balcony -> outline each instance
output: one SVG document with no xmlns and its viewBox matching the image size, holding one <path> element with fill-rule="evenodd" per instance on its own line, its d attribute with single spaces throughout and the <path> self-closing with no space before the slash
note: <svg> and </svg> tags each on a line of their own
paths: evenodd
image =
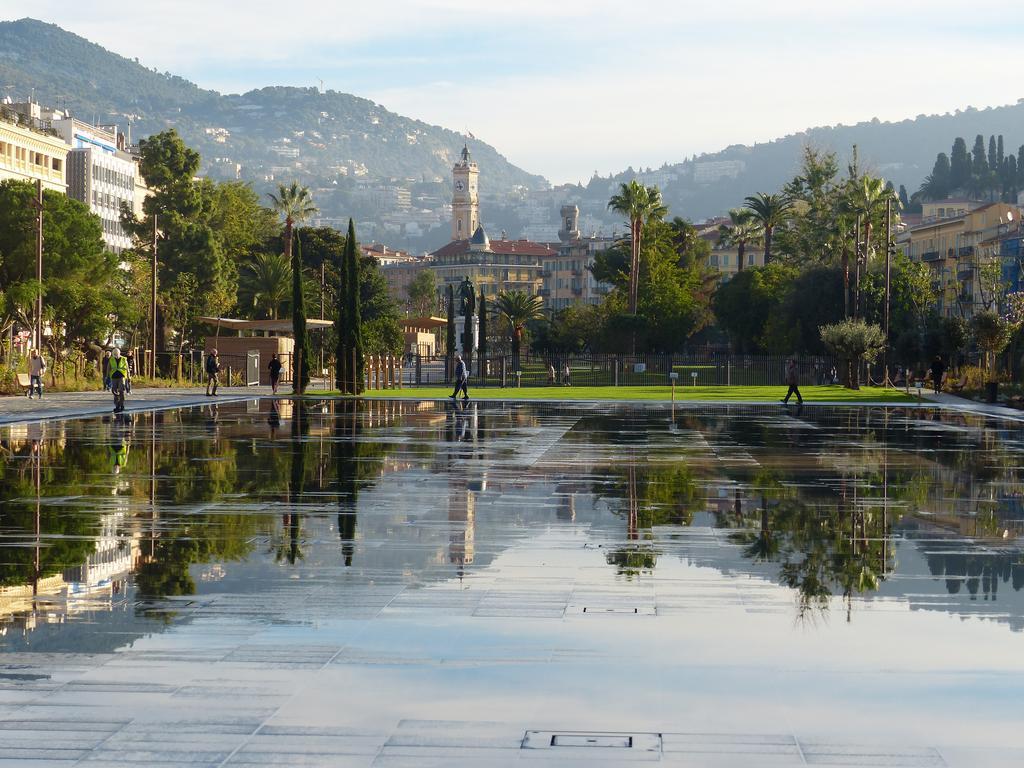
<svg viewBox="0 0 1024 768">
<path fill-rule="evenodd" d="M 963 267 L 957 270 L 957 279 L 961 281 L 966 281 L 971 280 L 974 276 L 974 271 L 973 267 Z"/>
<path fill-rule="evenodd" d="M 577 296 L 581 296 L 583 292 L 583 291 L 582 287 L 573 287 L 572 290 L 573 295 Z"/>
<path fill-rule="evenodd" d="M 550 295 L 552 291 L 548 288 L 542 288 L 538 290 L 538 295 L 542 297 L 546 297 Z"/>
<path fill-rule="evenodd" d="M 550 278 L 553 273 L 549 268 L 543 268 L 540 273 L 540 278 Z"/>
<path fill-rule="evenodd" d="M 941 256 L 940 252 L 936 250 L 937 251 L 930 251 L 922 253 L 921 258 L 922 262 L 932 262 L 940 260 Z"/>
<path fill-rule="evenodd" d="M 968 246 L 959 248 L 958 257 L 961 258 L 970 257 L 974 255 L 975 251 L 974 246 Z"/>
<path fill-rule="evenodd" d="M 570 274 L 574 277 L 579 277 L 583 276 L 583 270 L 581 269 L 572 269 Z"/>
</svg>

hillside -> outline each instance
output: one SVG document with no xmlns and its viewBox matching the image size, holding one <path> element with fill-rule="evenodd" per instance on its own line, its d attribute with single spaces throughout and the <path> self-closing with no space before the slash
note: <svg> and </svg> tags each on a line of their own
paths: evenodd
<svg viewBox="0 0 1024 768">
<path fill-rule="evenodd" d="M 449 178 L 451 166 L 465 140 L 461 134 L 398 115 L 371 101 L 344 93 L 307 88 L 273 87 L 238 95 L 224 95 L 202 88 L 170 73 L 159 73 L 56 26 L 30 19 L 0 23 L 0 81 L 17 100 L 33 94 L 38 102 L 66 107 L 84 120 L 125 124 L 131 119 L 133 140 L 172 125 L 203 155 L 205 170 L 231 176 L 235 165 L 241 165 L 243 178 L 264 182 L 272 174 L 295 177 L 312 186 L 343 185 L 346 179 L 411 179 L 418 182 Z M 517 187 L 544 188 L 544 179 L 515 167 L 484 141 L 468 140 L 475 159 L 488 170 L 481 182 L 482 193 L 505 193 Z"/>
<path fill-rule="evenodd" d="M 868 121 L 849 126 L 819 127 L 754 146 L 731 146 L 719 152 L 698 156 L 679 163 L 667 164 L 658 169 L 627 170 L 609 177 L 595 177 L 585 186 L 566 190 L 579 198 L 581 207 L 595 216 L 608 216 L 602 209 L 610 193 L 621 182 L 636 177 L 661 187 L 672 214 L 696 220 L 715 215 L 742 204 L 743 198 L 756 192 L 777 190 L 797 172 L 803 146 L 810 145 L 835 151 L 843 164 L 849 158 L 852 146 L 857 146 L 861 166 L 877 173 L 898 186 L 903 183 L 912 194 L 931 171 L 937 152 L 948 152 L 955 137 L 964 137 L 970 148 L 976 135 L 1005 135 L 1008 151 L 1015 151 L 1024 140 L 1024 104 L 1024 100 L 1016 104 L 981 110 L 970 108 L 945 115 L 923 115 L 897 122 Z"/>
</svg>

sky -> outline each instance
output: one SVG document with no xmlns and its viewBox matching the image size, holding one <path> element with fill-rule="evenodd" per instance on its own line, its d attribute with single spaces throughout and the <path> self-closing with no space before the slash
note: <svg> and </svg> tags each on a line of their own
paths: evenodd
<svg viewBox="0 0 1024 768">
<path fill-rule="evenodd" d="M 899 0 L 858 0 L 852 4 L 828 0 L 454 0 L 289 0 L 133 0 L 130 12 L 121 12 L 105 0 L 2 0 L 0 11 L 6 20 L 28 16 L 55 23 L 124 56 L 222 92 L 235 93 L 268 85 L 319 86 L 370 98 L 392 111 L 473 135 L 493 145 L 512 162 L 557 183 L 585 181 L 593 175 L 657 166 L 739 143 L 763 142 L 819 125 L 848 124 L 877 117 L 883 121 L 1013 103 L 1024 94 L 1014 83 L 1013 64 L 1018 58 L 1016 0 Z"/>
</svg>

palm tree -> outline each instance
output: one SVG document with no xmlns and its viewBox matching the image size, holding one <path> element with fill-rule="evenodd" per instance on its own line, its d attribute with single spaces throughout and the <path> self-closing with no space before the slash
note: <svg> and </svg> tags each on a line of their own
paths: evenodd
<svg viewBox="0 0 1024 768">
<path fill-rule="evenodd" d="M 744 268 L 746 244 L 755 242 L 760 239 L 762 233 L 760 224 L 755 220 L 754 212 L 748 208 L 741 208 L 729 210 L 730 223 L 721 225 L 719 229 L 720 241 L 723 247 L 730 247 L 734 246 L 737 248 L 738 272 Z"/>
<path fill-rule="evenodd" d="M 607 207 L 627 217 L 631 235 L 631 259 L 629 281 L 629 313 L 635 315 L 637 311 L 640 252 L 643 226 L 650 220 L 661 220 L 669 211 L 663 203 L 660 191 L 656 186 L 647 187 L 640 184 L 635 179 L 627 183 L 622 183 L 618 194 L 612 196 Z"/>
<path fill-rule="evenodd" d="M 257 312 L 263 312 L 271 319 L 277 319 L 280 307 L 288 301 L 291 288 L 291 265 L 286 257 L 277 253 L 261 253 L 256 255 L 252 262 L 246 266 L 247 270 L 243 275 L 242 290 L 244 303 L 249 305 Z"/>
<path fill-rule="evenodd" d="M 295 391 L 299 393 L 304 392 L 309 376 L 309 349 L 302 291 L 302 269 L 301 260 L 297 254 L 293 257 L 293 236 L 295 224 L 303 222 L 318 211 L 312 202 L 309 190 L 293 181 L 289 187 L 279 185 L 278 195 L 269 194 L 273 209 L 284 218 L 284 258 L 291 263 L 292 275 L 292 301 L 293 331 L 295 339 L 295 349 L 293 357 L 293 379 Z"/>
<path fill-rule="evenodd" d="M 528 322 L 544 318 L 543 303 L 541 297 L 529 295 L 522 291 L 504 291 L 498 295 L 495 302 L 495 310 L 498 316 L 506 319 L 512 331 L 512 348 L 513 366 L 515 370 L 519 370 L 520 346 L 524 329 Z"/>
<path fill-rule="evenodd" d="M 746 208 L 750 210 L 754 218 L 759 224 L 764 236 L 764 264 L 766 265 L 770 262 L 772 241 L 775 228 L 783 224 L 788 220 L 793 204 L 789 197 L 780 193 L 759 193 L 754 196 L 745 197 Z"/>
<path fill-rule="evenodd" d="M 847 212 L 856 216 L 864 223 L 863 241 L 855 244 L 856 261 L 853 310 L 855 318 L 859 316 L 860 300 L 859 286 L 862 267 L 866 270 L 871 251 L 873 221 L 884 215 L 886 199 L 895 199 L 897 207 L 899 203 L 894 191 L 886 187 L 885 183 L 882 179 L 865 175 L 859 179 L 852 180 L 844 204 Z"/>
</svg>

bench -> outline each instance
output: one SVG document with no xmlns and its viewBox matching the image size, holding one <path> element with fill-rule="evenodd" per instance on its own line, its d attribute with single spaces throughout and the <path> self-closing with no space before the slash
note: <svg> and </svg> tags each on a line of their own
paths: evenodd
<svg viewBox="0 0 1024 768">
<path fill-rule="evenodd" d="M 949 384 L 949 388 L 951 392 L 958 394 L 963 391 L 967 383 L 967 377 L 966 373 L 963 373 L 958 381 L 953 382 Z"/>
<path fill-rule="evenodd" d="M 31 380 L 29 374 L 25 373 L 16 373 L 18 386 L 25 391 L 27 395 L 30 392 L 31 386 Z"/>
</svg>

